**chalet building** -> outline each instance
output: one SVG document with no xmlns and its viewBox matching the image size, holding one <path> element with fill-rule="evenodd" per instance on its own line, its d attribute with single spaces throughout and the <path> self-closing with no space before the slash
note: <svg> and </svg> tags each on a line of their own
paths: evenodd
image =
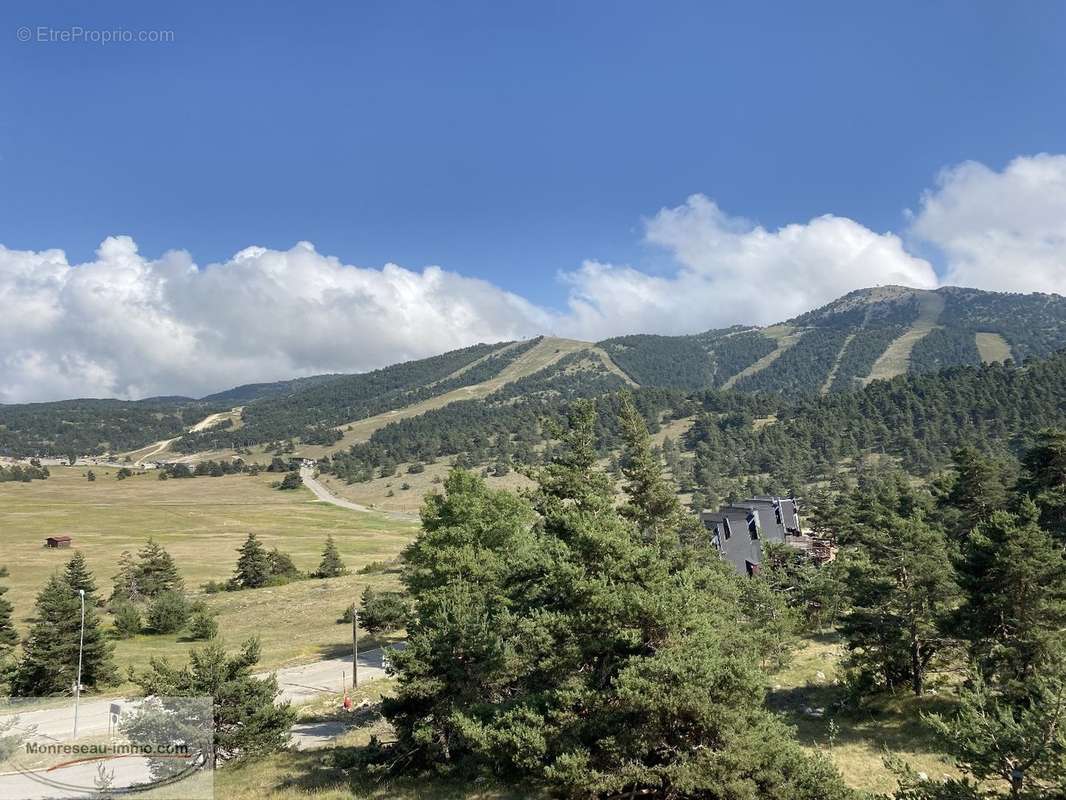
<svg viewBox="0 0 1066 800">
<path fill-rule="evenodd" d="M 45 541 L 46 547 L 51 548 L 67 548 L 71 546 L 72 542 L 72 537 L 68 535 L 61 535 L 59 536 L 47 537 Z"/>
<path fill-rule="evenodd" d="M 700 521 L 711 536 L 711 541 L 725 561 L 729 561 L 739 574 L 753 575 L 758 573 L 763 560 L 764 547 L 770 542 L 787 544 L 808 553 L 816 561 L 830 561 L 834 553 L 826 541 L 805 535 L 802 530 L 797 503 L 794 499 L 769 496 L 758 496 L 720 507 L 717 511 L 705 511 L 700 514 Z"/>
</svg>

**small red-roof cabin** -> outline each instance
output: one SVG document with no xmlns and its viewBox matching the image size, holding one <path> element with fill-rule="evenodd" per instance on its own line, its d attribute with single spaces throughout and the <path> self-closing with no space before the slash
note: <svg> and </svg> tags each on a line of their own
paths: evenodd
<svg viewBox="0 0 1066 800">
<path fill-rule="evenodd" d="M 46 537 L 46 546 L 50 548 L 61 548 L 70 547 L 72 543 L 72 537 L 68 535 L 62 535 L 60 536 Z"/>
</svg>

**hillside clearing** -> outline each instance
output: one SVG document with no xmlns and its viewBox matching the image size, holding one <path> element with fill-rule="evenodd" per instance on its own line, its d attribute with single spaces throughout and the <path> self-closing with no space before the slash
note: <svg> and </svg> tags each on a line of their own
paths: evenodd
<svg viewBox="0 0 1066 800">
<path fill-rule="evenodd" d="M 911 352 L 918 341 L 935 328 L 945 305 L 944 296 L 933 292 L 924 292 L 919 295 L 919 315 L 910 328 L 891 343 L 885 351 L 875 362 L 869 375 L 861 382 L 865 385 L 875 380 L 887 380 L 907 372 L 909 365 Z"/>
<path fill-rule="evenodd" d="M 482 399 L 509 383 L 532 374 L 550 366 L 571 353 L 591 348 L 590 343 L 546 336 L 542 341 L 508 365 L 496 376 L 480 383 L 459 388 L 414 404 L 339 426 L 344 435 L 342 440 L 327 448 L 302 447 L 300 452 L 315 457 L 340 449 L 344 449 L 353 444 L 367 441 L 376 430 L 392 422 L 417 416 L 461 400 Z"/>
<path fill-rule="evenodd" d="M 1003 362 L 1012 359 L 1012 352 L 1010 346 L 1001 334 L 989 332 L 976 332 L 975 340 L 982 362 L 987 363 Z"/>
</svg>

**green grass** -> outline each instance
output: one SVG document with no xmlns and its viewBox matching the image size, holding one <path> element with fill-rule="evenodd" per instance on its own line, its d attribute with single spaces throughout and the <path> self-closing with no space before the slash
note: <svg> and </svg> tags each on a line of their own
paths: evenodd
<svg viewBox="0 0 1066 800">
<path fill-rule="evenodd" d="M 64 567 L 72 552 L 43 548 L 45 536 L 69 533 L 92 567 L 102 597 L 109 594 L 118 556 L 124 550 L 137 551 L 151 535 L 174 557 L 191 593 L 207 580 L 223 581 L 232 575 L 238 545 L 253 531 L 265 545 L 288 551 L 301 571 L 316 569 L 326 535 L 332 534 L 346 563 L 353 571 L 370 562 L 393 560 L 414 535 L 416 523 L 354 512 L 316 501 L 307 489 L 284 492 L 270 488 L 275 475 L 160 480 L 151 472 L 118 482 L 114 469 L 96 468 L 97 481 L 87 482 L 82 468 L 54 468 L 48 481 L 0 484 L 0 562 L 9 568 L 7 599 L 14 603 L 16 624 L 24 631 L 36 593 L 51 573 Z M 396 584 L 395 572 L 296 582 L 285 586 L 203 596 L 218 616 L 221 637 L 233 647 L 251 634 L 261 637 L 263 666 L 270 667 L 313 660 L 340 652 L 349 642 L 349 628 L 334 621 L 368 584 L 376 588 Z M 192 645 L 178 636 L 140 636 L 116 643 L 116 658 L 123 670 L 127 664 L 142 665 L 152 655 L 184 656 Z"/>
<path fill-rule="evenodd" d="M 807 749 L 828 755 L 851 787 L 868 791 L 890 793 L 897 787 L 896 779 L 882 761 L 887 750 L 901 757 L 915 769 L 934 777 L 959 774 L 940 743 L 921 719 L 921 712 L 950 712 L 951 702 L 943 686 L 937 695 L 928 694 L 920 698 L 905 690 L 884 694 L 868 700 L 860 710 L 835 712 L 835 706 L 843 697 L 840 662 L 845 652 L 838 635 L 827 634 L 802 638 L 789 667 L 769 677 L 769 703 L 796 727 L 797 738 Z M 834 721 L 838 730 L 834 742 L 830 743 L 830 720 Z M 824 716 L 818 717 L 807 712 L 824 708 Z"/>
</svg>

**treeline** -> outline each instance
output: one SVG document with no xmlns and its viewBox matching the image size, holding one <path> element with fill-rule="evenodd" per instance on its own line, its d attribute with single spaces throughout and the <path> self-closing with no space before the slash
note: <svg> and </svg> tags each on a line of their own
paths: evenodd
<svg viewBox="0 0 1066 800">
<path fill-rule="evenodd" d="M 12 405 L 0 405 L 0 455 L 66 457 L 74 455 L 100 455 L 106 452 L 133 450 L 155 441 L 179 435 L 183 429 L 214 409 L 183 398 L 129 402 L 116 400 L 80 400 Z"/>
<path fill-rule="evenodd" d="M 1066 353 L 1044 361 L 1033 362 L 1023 368 L 1003 364 L 953 368 L 934 374 L 901 376 L 889 381 L 876 381 L 860 391 L 792 400 L 770 395 L 761 397 L 762 409 L 745 408 L 744 399 L 707 392 L 698 400 L 703 408 L 685 442 L 695 454 L 698 472 L 707 476 L 738 476 L 763 472 L 775 477 L 784 490 L 829 474 L 842 462 L 868 453 L 895 456 L 906 473 L 925 476 L 947 461 L 956 447 L 972 444 L 984 452 L 1016 455 L 1023 450 L 1033 428 L 1066 424 L 1062 398 L 1066 392 Z M 757 427 L 753 420 L 772 412 L 777 421 Z"/>
<path fill-rule="evenodd" d="M 478 383 L 494 376 L 541 340 L 535 339 L 520 343 L 481 344 L 426 359 L 404 363 L 362 374 L 341 376 L 279 398 L 269 398 L 250 403 L 244 408 L 241 427 L 222 431 L 214 429 L 184 436 L 175 446 L 179 451 L 190 453 L 219 447 L 246 448 L 253 445 L 296 437 L 308 444 L 331 445 L 344 436 L 337 426 L 415 403 L 460 387 Z"/>
<path fill-rule="evenodd" d="M 828 376 L 835 360 L 851 331 L 843 327 L 811 328 L 803 333 L 797 342 L 787 349 L 770 365 L 737 381 L 735 389 L 746 392 L 771 391 L 791 394 L 817 392 Z"/>
<path fill-rule="evenodd" d="M 27 465 L 16 464 L 9 467 L 0 466 L 0 483 L 5 482 L 29 482 L 33 480 L 40 480 L 47 479 L 50 475 L 48 468 L 41 465 L 39 461 L 33 460 Z"/>
<path fill-rule="evenodd" d="M 357 444 L 320 462 L 320 468 L 350 482 L 366 481 L 381 475 L 393 475 L 397 464 L 411 462 L 432 462 L 445 457 L 462 456 L 462 464 L 475 466 L 491 462 L 507 464 L 537 464 L 544 458 L 543 448 L 553 440 L 552 424 L 565 417 L 572 400 L 558 398 L 495 403 L 491 397 L 483 401 L 460 401 L 422 415 L 391 423 L 375 432 L 368 442 Z M 641 389 L 633 392 L 634 404 L 655 431 L 662 418 L 684 416 L 692 407 L 681 392 L 659 389 Z M 597 453 L 606 456 L 619 446 L 621 432 L 615 414 L 619 400 L 617 394 L 601 395 L 595 427 Z"/>
</svg>

